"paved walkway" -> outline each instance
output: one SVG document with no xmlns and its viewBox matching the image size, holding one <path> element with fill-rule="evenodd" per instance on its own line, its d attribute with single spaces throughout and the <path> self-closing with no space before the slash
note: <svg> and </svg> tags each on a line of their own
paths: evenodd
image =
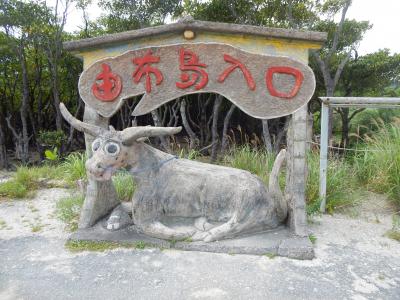
<svg viewBox="0 0 400 300">
<path fill-rule="evenodd" d="M 316 244 L 317 258 L 311 261 L 299 261 L 278 257 L 272 258 L 255 256 L 219 254 L 152 249 L 139 250 L 119 249 L 103 252 L 92 252 L 70 253 L 64 247 L 66 233 L 62 231 L 62 225 L 50 214 L 54 207 L 54 197 L 60 197 L 66 191 L 55 189 L 41 192 L 34 201 L 0 202 L 0 219 L 7 220 L 7 227 L 0 230 L 0 299 L 206 299 L 400 299 L 400 243 L 381 236 L 391 225 L 391 219 L 386 215 L 354 219 L 340 215 L 323 217 L 315 220 L 311 227 L 317 239 Z M 47 215 L 48 220 L 42 221 L 43 229 L 36 233 L 32 233 L 31 227 L 22 225 L 24 219 L 44 220 Z"/>
</svg>

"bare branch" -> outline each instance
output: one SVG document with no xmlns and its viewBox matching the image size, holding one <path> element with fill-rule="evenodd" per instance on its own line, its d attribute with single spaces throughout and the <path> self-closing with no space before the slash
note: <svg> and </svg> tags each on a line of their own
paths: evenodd
<svg viewBox="0 0 400 300">
<path fill-rule="evenodd" d="M 11 131 L 15 139 L 17 139 L 17 140 L 21 138 L 21 135 L 17 133 L 11 123 L 10 118 L 11 120 L 11 115 L 9 115 L 4 119 L 6 119 L 7 125 Z"/>
<path fill-rule="evenodd" d="M 336 87 L 337 84 L 339 80 L 343 70 L 345 66 L 349 60 L 351 56 L 351 53 L 353 49 L 351 49 L 347 54 L 345 58 L 341 61 L 336 71 L 333 83 L 334 84 L 333 88 Z"/>
<path fill-rule="evenodd" d="M 236 106 L 232 103 L 230 108 L 227 113 L 224 120 L 223 131 L 222 136 L 221 151 L 222 155 L 225 151 L 228 145 L 228 133 L 227 135 L 228 127 L 229 123 Z"/>
<path fill-rule="evenodd" d="M 320 55 L 317 51 L 311 51 L 312 54 L 316 60 L 319 66 L 323 76 L 324 80 L 325 86 L 327 86 L 331 83 L 332 79 L 329 71 L 328 66 L 325 61 L 323 61 Z"/>
<path fill-rule="evenodd" d="M 336 51 L 338 46 L 339 38 L 342 32 L 343 26 L 348 9 L 350 6 L 352 1 L 351 0 L 347 0 L 344 7 L 343 8 L 340 22 L 339 23 L 335 32 L 332 46 L 326 58 L 328 60 L 330 60 L 332 56 L 335 52 Z"/>
<path fill-rule="evenodd" d="M 190 126 L 187 118 L 186 111 L 186 102 L 183 98 L 180 104 L 180 111 L 182 119 L 182 122 L 185 129 L 188 134 L 190 139 L 190 143 L 189 145 L 190 149 L 194 149 L 199 143 L 199 139 L 198 138 Z"/>
<path fill-rule="evenodd" d="M 288 0 L 287 3 L 287 16 L 289 24 L 289 27 L 295 29 L 296 27 L 296 25 L 294 21 L 293 14 L 293 4 L 292 0 Z"/>
</svg>

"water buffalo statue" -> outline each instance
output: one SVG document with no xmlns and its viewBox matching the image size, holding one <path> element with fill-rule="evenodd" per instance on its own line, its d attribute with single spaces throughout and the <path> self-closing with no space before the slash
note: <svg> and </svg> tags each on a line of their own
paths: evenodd
<svg viewBox="0 0 400 300">
<path fill-rule="evenodd" d="M 277 227 L 287 218 L 287 204 L 279 187 L 278 176 L 286 155 L 285 150 L 281 150 L 276 159 L 270 177 L 268 190 L 259 178 L 247 171 L 180 158 L 161 151 L 145 143 L 142 138 L 176 134 L 181 131 L 181 127 L 158 127 L 144 126 L 130 127 L 118 132 L 112 127 L 108 130 L 78 120 L 69 113 L 65 106 L 61 103 L 60 108 L 63 116 L 73 127 L 96 138 L 92 144 L 93 156 L 85 162 L 88 174 L 93 180 L 104 181 L 109 180 L 118 169 L 125 168 L 131 173 L 137 186 L 132 199 L 132 222 L 140 232 L 156 238 L 181 240 L 189 238 L 194 241 L 202 241 L 209 242 L 233 237 L 241 234 L 258 232 Z M 194 226 L 177 228 L 168 225 L 163 221 L 168 217 L 193 218 Z M 120 228 L 118 215 L 122 210 L 117 207 L 108 219 L 108 228 L 114 230 Z"/>
</svg>

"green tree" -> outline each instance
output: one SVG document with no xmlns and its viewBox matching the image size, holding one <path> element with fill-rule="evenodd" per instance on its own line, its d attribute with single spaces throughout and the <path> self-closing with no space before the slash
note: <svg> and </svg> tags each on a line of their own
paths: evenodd
<svg viewBox="0 0 400 300">
<path fill-rule="evenodd" d="M 98 20 L 103 27 L 105 32 L 112 33 L 137 29 L 165 23 L 166 18 L 176 13 L 180 8 L 181 0 L 143 0 L 139 1 L 133 0 L 102 0 L 98 3 L 100 7 L 105 10 L 105 14 Z"/>
<path fill-rule="evenodd" d="M 253 0 L 249 1 L 241 0 L 235 0 L 231 1 L 227 0 L 193 1 L 184 1 L 183 9 L 183 13 L 190 15 L 199 20 L 224 22 L 231 23 L 255 25 L 260 26 L 300 28 L 307 27 L 316 17 L 313 10 L 314 2 L 307 0 L 286 0 L 282 1 L 272 0 Z"/>
<path fill-rule="evenodd" d="M 353 0 L 326 0 L 315 6 L 321 18 L 311 28 L 320 31 L 324 31 L 328 33 L 328 40 L 324 47 L 319 51 L 313 51 L 312 53 L 315 60 L 314 67 L 317 66 L 318 70 L 317 74 L 322 76 L 325 95 L 329 97 L 334 95 L 343 71 L 356 49 L 364 34 L 371 26 L 367 21 L 361 22 L 346 19 L 347 12 Z M 333 117 L 333 111 L 330 109 L 329 124 L 329 137 L 332 137 Z M 340 11 L 340 21 L 335 23 L 334 18 Z"/>
<path fill-rule="evenodd" d="M 15 139 L 17 154 L 24 163 L 28 162 L 29 154 L 29 142 L 28 119 L 30 112 L 30 87 L 27 60 L 27 53 L 29 45 L 36 36 L 36 29 L 41 27 L 44 23 L 43 16 L 47 14 L 47 9 L 39 3 L 31 2 L 26 2 L 11 0 L 6 0 L 0 3 L 0 23 L 6 38 L 6 46 L 14 51 L 20 64 L 22 98 L 19 109 L 22 132 L 18 133 L 11 124 L 10 116 L 7 120 L 8 126 L 11 130 Z"/>
<path fill-rule="evenodd" d="M 365 96 L 374 97 L 381 96 L 392 86 L 398 86 L 400 77 L 400 54 L 391 55 L 389 49 L 384 49 L 373 53 L 362 56 L 356 56 L 350 60 L 343 70 L 341 79 L 338 84 L 338 92 L 342 96 Z M 340 114 L 342 126 L 341 133 L 341 143 L 344 147 L 349 144 L 349 139 L 350 123 L 359 112 L 363 111 L 363 109 L 351 109 L 343 107 L 335 109 Z"/>
</svg>

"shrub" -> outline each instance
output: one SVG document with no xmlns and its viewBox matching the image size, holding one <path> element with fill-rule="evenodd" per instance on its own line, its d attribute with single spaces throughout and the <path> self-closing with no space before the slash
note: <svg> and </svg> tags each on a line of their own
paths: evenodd
<svg viewBox="0 0 400 300">
<path fill-rule="evenodd" d="M 37 177 L 38 173 L 37 168 L 29 168 L 24 166 L 18 168 L 15 175 L 14 180 L 22 185 L 24 185 L 28 190 L 36 188 L 37 182 L 39 178 Z"/>
<path fill-rule="evenodd" d="M 38 139 L 40 143 L 44 146 L 51 147 L 55 147 L 60 148 L 63 143 L 65 142 L 66 138 L 65 132 L 56 130 L 54 131 L 40 131 L 38 135 Z"/>
<path fill-rule="evenodd" d="M 44 154 L 47 161 L 51 163 L 57 163 L 59 161 L 60 157 L 58 153 L 58 149 L 56 146 L 53 150 L 47 149 Z"/>
<path fill-rule="evenodd" d="M 25 185 L 24 185 L 17 181 L 13 179 L 10 180 L 0 184 L 0 196 L 2 197 L 17 198 L 23 198 L 27 196 L 28 192 L 28 190 Z"/>
</svg>

